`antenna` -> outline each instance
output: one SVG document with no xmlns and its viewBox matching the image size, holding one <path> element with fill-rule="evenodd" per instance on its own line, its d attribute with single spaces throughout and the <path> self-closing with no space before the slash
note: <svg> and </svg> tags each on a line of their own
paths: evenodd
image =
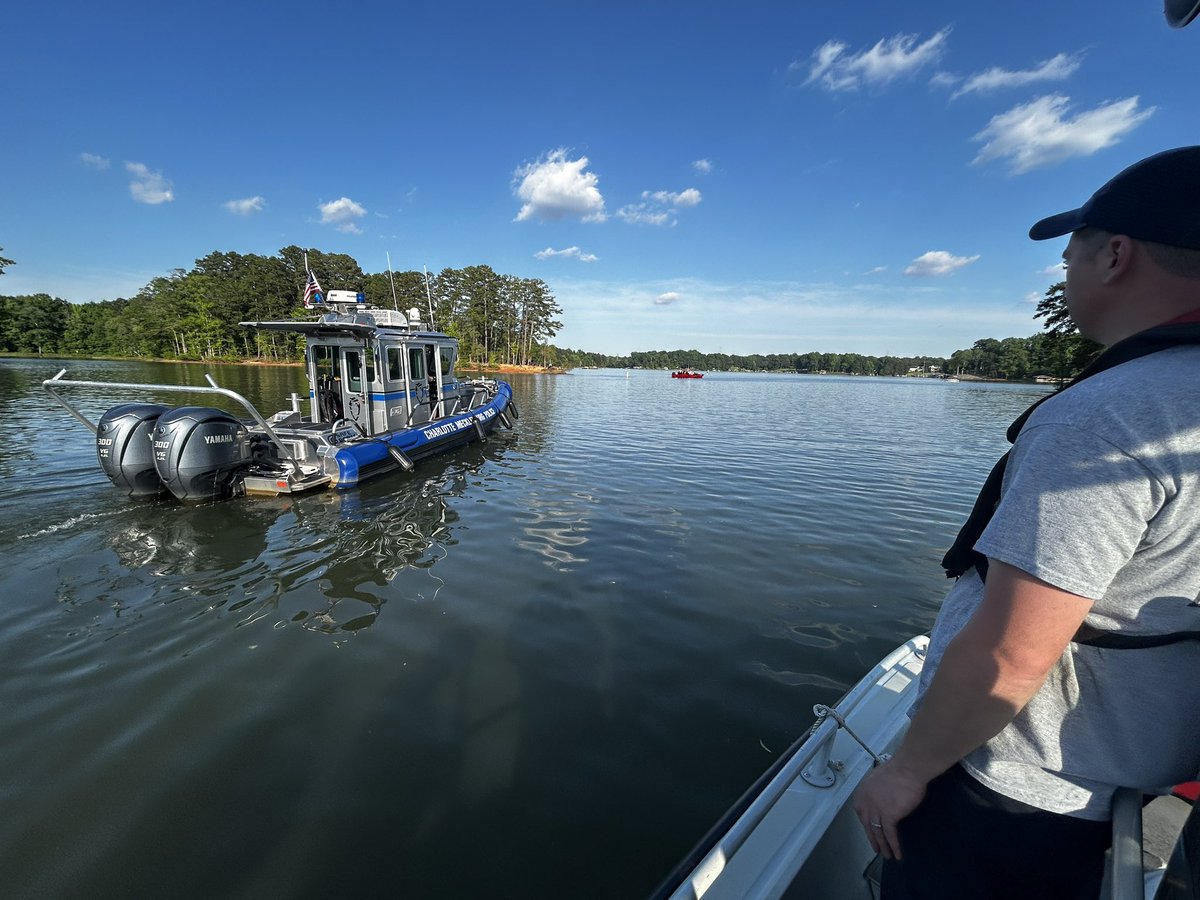
<svg viewBox="0 0 1200 900">
<path fill-rule="evenodd" d="M 393 308 L 398 311 L 398 304 L 394 282 L 394 278 L 390 261 L 390 253 L 386 253 L 390 283 L 393 296 Z"/>
<path fill-rule="evenodd" d="M 432 305 L 431 294 L 429 284 L 429 276 L 426 268 L 423 264 L 423 270 L 425 277 L 425 284 L 427 292 L 427 301 L 429 308 L 430 329 L 434 331 L 434 319 L 432 309 Z"/>
</svg>

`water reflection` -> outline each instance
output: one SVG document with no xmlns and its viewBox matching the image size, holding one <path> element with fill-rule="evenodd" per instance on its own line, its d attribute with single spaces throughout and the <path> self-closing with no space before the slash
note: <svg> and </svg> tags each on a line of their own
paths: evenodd
<svg viewBox="0 0 1200 900">
<path fill-rule="evenodd" d="M 561 571 L 571 571 L 572 566 L 587 562 L 588 557 L 581 554 L 581 548 L 588 542 L 587 509 L 591 498 L 574 496 L 547 498 L 530 495 L 526 522 L 520 527 L 525 538 L 518 543 L 520 547 L 539 554 Z"/>
<path fill-rule="evenodd" d="M 0 821 L 0 863 L 8 896 L 127 896 L 130 871 L 144 896 L 389 896 L 480 896 L 512 884 L 525 896 L 559 896 L 567 883 L 599 896 L 640 896 L 807 721 L 813 702 L 831 702 L 902 636 L 928 628 L 946 585 L 938 562 L 989 466 L 1004 448 L 1003 427 L 1032 400 L 1029 389 L 912 384 L 906 380 L 717 376 L 689 385 L 652 372 L 512 377 L 522 416 L 516 430 L 351 491 L 193 507 L 129 503 L 99 472 L 91 437 L 63 413 L 51 424 L 39 384 L 58 364 L 0 360 L 0 391 L 13 441 L 0 446 L 0 550 L 11 560 L 0 586 L 0 771 L 6 814 Z M 303 378 L 297 369 L 214 368 L 216 381 L 273 410 Z M 202 383 L 201 367 L 71 362 L 69 378 Z M 376 835 L 389 835 L 389 853 L 362 855 Z M 554 848 L 530 870 L 528 847 Z M 716 426 L 726 410 L 738 412 L 734 427 Z M 462 866 L 462 846 L 472 846 L 473 866 Z M 84 398 L 102 411 L 115 399 Z"/>
<path fill-rule="evenodd" d="M 146 614 L 152 607 L 185 605 L 194 611 L 189 619 L 214 615 L 230 617 L 237 628 L 270 618 L 280 627 L 293 626 L 343 638 L 374 624 L 389 601 L 430 602 L 436 600 L 443 583 L 435 570 L 460 542 L 456 506 L 491 454 L 503 453 L 502 445 L 422 462 L 418 478 L 399 475 L 351 491 L 273 498 L 241 498 L 217 504 L 182 506 L 169 501 L 134 502 L 105 493 L 108 506 L 84 517 L 69 516 L 26 537 L 78 540 L 93 532 L 102 535 L 105 553 L 93 559 L 90 576 L 60 586 L 59 601 L 93 610 L 98 595 L 109 612 L 96 617 L 89 630 L 119 631 L 131 613 Z M 100 518 L 109 522 L 95 532 Z M 408 574 L 400 590 L 395 582 Z"/>
</svg>

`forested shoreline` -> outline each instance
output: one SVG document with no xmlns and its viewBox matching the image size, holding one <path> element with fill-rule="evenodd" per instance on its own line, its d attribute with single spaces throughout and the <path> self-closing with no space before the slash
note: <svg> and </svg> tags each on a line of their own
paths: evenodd
<svg viewBox="0 0 1200 900">
<path fill-rule="evenodd" d="M 47 294 L 0 296 L 0 350 L 13 353 L 203 361 L 236 360 L 275 362 L 300 360 L 303 344 L 299 335 L 257 331 L 238 325 L 242 321 L 284 319 L 314 314 L 301 301 L 307 277 L 304 258 L 323 290 L 361 291 L 369 304 L 406 311 L 415 307 L 428 327 L 431 309 L 435 328 L 459 338 L 462 358 L 482 364 L 547 365 L 548 339 L 559 331 L 561 309 L 544 281 L 499 274 L 486 265 L 446 270 L 428 277 L 422 272 L 365 273 L 352 257 L 289 246 L 272 256 L 217 251 L 197 260 L 194 267 L 154 279 L 133 297 L 75 304 Z"/>
<path fill-rule="evenodd" d="M 430 274 L 415 271 L 366 273 L 351 256 L 287 246 L 274 256 L 217 251 L 197 260 L 194 267 L 154 279 L 133 297 L 76 304 L 47 294 L 0 296 L 0 352 L 23 355 L 159 359 L 163 360 L 289 362 L 301 360 L 303 343 L 298 335 L 254 330 L 238 325 L 240 321 L 282 319 L 313 314 L 300 303 L 306 280 L 305 259 L 323 289 L 361 291 L 370 305 L 406 310 L 416 308 L 427 325 L 431 310 L 434 327 L 458 338 L 462 360 L 482 366 L 693 368 L 709 371 L 792 372 L 892 376 L 938 372 L 992 379 L 1029 380 L 1040 374 L 1063 379 L 1077 372 L 1099 348 L 1078 336 L 1063 303 L 1061 282 L 1048 290 L 1034 317 L 1045 319 L 1045 331 L 1028 337 L 984 338 L 946 358 L 926 356 L 871 356 L 854 353 L 708 354 L 695 350 L 635 351 L 623 357 L 557 347 L 549 342 L 559 331 L 562 311 L 548 286 L 542 280 L 499 274 L 484 264 Z"/>
</svg>

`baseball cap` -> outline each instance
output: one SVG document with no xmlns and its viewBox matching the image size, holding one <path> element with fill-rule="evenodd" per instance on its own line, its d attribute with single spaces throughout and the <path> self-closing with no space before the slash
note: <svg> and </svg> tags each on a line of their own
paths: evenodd
<svg viewBox="0 0 1200 900">
<path fill-rule="evenodd" d="M 1064 235 L 1089 226 L 1116 234 L 1124 234 L 1136 239 L 1184 248 L 1200 249 L 1200 146 L 1190 146 L 1165 151 L 1146 158 L 1124 169 L 1094 193 L 1081 207 L 1043 219 L 1032 226 L 1028 235 L 1034 240 L 1044 240 Z"/>
</svg>

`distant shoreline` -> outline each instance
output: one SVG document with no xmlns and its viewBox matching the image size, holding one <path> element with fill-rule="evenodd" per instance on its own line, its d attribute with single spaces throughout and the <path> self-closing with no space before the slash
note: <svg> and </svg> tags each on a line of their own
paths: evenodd
<svg viewBox="0 0 1200 900">
<path fill-rule="evenodd" d="M 253 359 L 232 360 L 228 359 L 197 360 L 135 357 L 51 355 L 45 356 L 0 351 L 0 359 L 27 359 L 49 361 L 108 361 L 156 363 L 182 365 L 285 367 L 302 367 L 303 363 L 296 361 L 277 361 Z M 485 365 L 461 361 L 456 368 L 459 372 L 485 375 L 506 374 L 537 374 L 558 375 L 567 374 L 574 369 L 589 368 L 580 366 L 565 368 L 560 367 L 502 364 Z M 757 374 L 800 374 L 871 378 L 917 378 L 925 380 L 945 380 L 948 376 L 928 375 L 904 376 L 861 375 L 845 372 L 816 372 L 764 371 Z M 1008 384 L 1046 384 L 1031 379 L 1015 380 L 983 377 L 964 373 L 954 376 L 964 382 Z M 711 372 L 727 371 L 737 373 L 755 372 L 740 370 L 707 370 Z M 670 371 L 670 368 L 660 369 L 647 369 L 635 367 L 643 371 Z"/>
<path fill-rule="evenodd" d="M 109 361 L 157 363 L 187 365 L 286 367 L 302 367 L 304 363 L 296 361 L 279 361 L 252 359 L 233 360 L 229 359 L 217 359 L 201 360 L 105 356 L 33 355 L 26 353 L 0 352 L 0 358 L 44 360 L 45 361 Z M 485 374 L 565 374 L 566 368 L 503 364 L 485 365 L 459 362 L 458 371 Z"/>
<path fill-rule="evenodd" d="M 1023 385 L 1050 384 L 1050 382 L 1037 381 L 1033 378 L 1019 379 L 993 378 L 969 374 L 949 375 L 887 375 L 826 371 L 813 372 L 809 371 L 777 370 L 725 369 L 696 369 L 707 374 L 793 375 L 874 379 L 911 379 L 929 381 L 945 381 L 951 378 L 964 382 L 996 384 L 1018 384 Z M 670 367 L 661 368 L 643 367 L 598 367 L 578 366 L 573 368 L 584 370 L 589 369 L 606 368 L 619 371 L 628 368 L 635 371 L 658 372 L 669 372 L 674 370 Z"/>
</svg>

